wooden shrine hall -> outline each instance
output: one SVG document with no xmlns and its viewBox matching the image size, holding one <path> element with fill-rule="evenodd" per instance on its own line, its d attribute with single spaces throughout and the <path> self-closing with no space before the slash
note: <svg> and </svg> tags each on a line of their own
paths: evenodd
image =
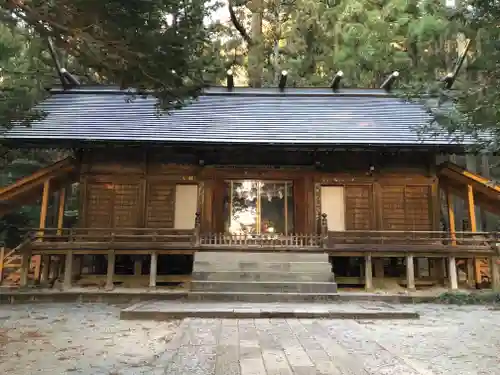
<svg viewBox="0 0 500 375">
<path fill-rule="evenodd" d="M 158 287 L 164 282 L 189 281 L 194 255 L 205 252 L 272 253 L 327 253 L 338 285 L 360 285 L 371 291 L 390 279 L 411 290 L 426 285 L 444 285 L 457 290 L 462 272 L 471 288 L 485 284 L 500 289 L 498 234 L 477 231 L 475 206 L 498 215 L 500 188 L 482 177 L 448 162 L 437 165 L 437 155 L 463 153 L 467 144 L 457 144 L 449 135 L 426 136 L 417 130 L 432 119 L 420 104 L 407 102 L 384 90 L 297 88 L 277 89 L 209 88 L 197 100 L 164 116 L 155 112 L 155 98 L 131 97 L 132 93 L 105 86 L 82 86 L 67 90 L 55 89 L 39 107 L 48 114 L 28 127 L 15 126 L 0 135 L 1 143 L 12 148 L 53 148 L 69 150 L 72 156 L 0 189 L 0 215 L 41 200 L 40 226 L 27 232 L 26 240 L 15 250 L 22 256 L 21 282 L 23 286 L 59 278 L 66 289 L 85 276 L 102 281 L 104 287 L 111 290 L 117 282 L 137 278 L 144 287 Z M 79 184 L 79 213 L 76 227 L 65 227 L 64 204 L 70 184 Z M 469 211 L 469 227 L 464 229 L 456 223 L 452 196 L 461 197 Z M 57 194 L 58 210 L 47 209 L 52 195 Z M 56 215 L 53 228 L 46 225 L 48 215 Z"/>
</svg>

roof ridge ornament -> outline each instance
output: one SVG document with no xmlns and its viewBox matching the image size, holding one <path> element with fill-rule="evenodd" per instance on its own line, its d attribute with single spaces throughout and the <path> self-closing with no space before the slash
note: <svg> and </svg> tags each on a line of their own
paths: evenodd
<svg viewBox="0 0 500 375">
<path fill-rule="evenodd" d="M 471 41 L 470 39 L 467 39 L 464 47 L 452 72 L 447 73 L 446 76 L 441 79 L 441 82 L 445 83 L 444 84 L 444 88 L 450 90 L 452 87 L 456 79 L 465 60 L 467 54 L 470 47 Z"/>
<path fill-rule="evenodd" d="M 287 70 L 282 70 L 280 77 L 279 83 L 279 87 L 280 91 L 284 91 L 286 86 L 287 78 L 288 73 Z"/>
<path fill-rule="evenodd" d="M 47 41 L 48 43 L 49 51 L 53 60 L 62 85 L 65 90 L 80 86 L 80 83 L 76 77 L 75 77 L 64 68 L 61 65 L 57 57 L 56 51 L 51 38 L 49 37 Z"/>
<path fill-rule="evenodd" d="M 380 88 L 385 90 L 386 92 L 390 92 L 392 88 L 392 86 L 394 82 L 399 76 L 400 75 L 399 71 L 394 71 L 394 72 L 390 74 L 380 87 Z"/>
<path fill-rule="evenodd" d="M 339 70 L 335 75 L 330 86 L 334 92 L 338 90 L 340 86 L 340 82 L 344 75 L 343 71 L 341 70 Z"/>
<path fill-rule="evenodd" d="M 227 89 L 228 91 L 232 91 L 234 87 L 234 82 L 233 71 L 230 69 L 228 69 L 226 73 L 226 77 Z"/>
</svg>

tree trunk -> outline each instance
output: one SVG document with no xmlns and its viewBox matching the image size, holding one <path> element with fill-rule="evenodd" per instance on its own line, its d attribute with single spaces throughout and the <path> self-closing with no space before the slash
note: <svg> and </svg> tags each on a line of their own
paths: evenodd
<svg viewBox="0 0 500 375">
<path fill-rule="evenodd" d="M 259 88 L 262 87 L 263 65 L 264 58 L 263 54 L 262 25 L 264 4 L 264 0 L 252 0 L 250 10 L 252 11 L 251 28 L 251 36 L 253 43 L 249 45 L 248 60 L 248 65 L 249 87 Z"/>
</svg>

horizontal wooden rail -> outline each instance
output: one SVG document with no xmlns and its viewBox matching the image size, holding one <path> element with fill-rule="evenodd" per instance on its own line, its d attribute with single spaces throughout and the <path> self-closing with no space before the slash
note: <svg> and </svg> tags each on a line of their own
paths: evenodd
<svg viewBox="0 0 500 375">
<path fill-rule="evenodd" d="M 322 252 L 342 256 L 356 253 L 361 254 L 370 252 L 383 254 L 406 254 L 410 253 L 444 255 L 452 253 L 459 254 L 474 254 L 494 255 L 499 253 L 500 236 L 498 232 L 457 232 L 453 234 L 441 231 L 378 231 L 374 230 L 364 231 L 357 230 L 347 231 L 324 231 L 320 234 L 312 233 L 277 234 L 271 233 L 254 234 L 200 233 L 198 229 L 188 230 L 181 230 L 170 228 L 66 228 L 62 229 L 50 228 L 42 230 L 34 227 L 26 240 L 31 242 L 32 251 L 38 252 L 73 250 L 94 252 L 107 250 L 126 251 L 163 251 L 167 252 L 206 251 L 233 251 L 250 252 L 254 251 L 265 252 Z"/>
</svg>

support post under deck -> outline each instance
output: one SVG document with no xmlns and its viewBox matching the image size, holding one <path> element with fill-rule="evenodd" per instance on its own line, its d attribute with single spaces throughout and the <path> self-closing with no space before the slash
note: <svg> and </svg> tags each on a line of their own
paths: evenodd
<svg viewBox="0 0 500 375">
<path fill-rule="evenodd" d="M 73 260 L 74 256 L 72 251 L 71 250 L 66 253 L 65 258 L 64 276 L 63 285 L 63 289 L 67 289 L 71 288 L 72 284 L 73 268 Z"/>
<path fill-rule="evenodd" d="M 458 279 L 457 274 L 456 259 L 454 256 L 450 256 L 449 258 L 448 256 L 448 264 L 449 282 L 449 286 L 450 290 L 457 290 L 458 288 Z"/>
<path fill-rule="evenodd" d="M 373 284 L 372 263 L 372 256 L 371 254 L 367 254 L 366 256 L 365 254 L 365 290 L 369 292 L 369 291 L 373 291 Z"/>
<path fill-rule="evenodd" d="M 151 256 L 150 273 L 150 278 L 149 287 L 152 289 L 156 288 L 157 270 L 157 265 L 158 255 L 156 252 L 152 252 Z"/>
<path fill-rule="evenodd" d="M 416 290 L 415 283 L 415 276 L 414 261 L 414 257 L 412 254 L 408 254 L 406 258 L 406 264 L 407 284 L 407 289 L 410 291 L 414 291 Z"/>
<path fill-rule="evenodd" d="M 114 289 L 113 276 L 114 276 L 115 264 L 115 254 L 114 250 L 110 250 L 108 253 L 107 273 L 106 280 L 105 290 L 110 291 Z"/>
</svg>

